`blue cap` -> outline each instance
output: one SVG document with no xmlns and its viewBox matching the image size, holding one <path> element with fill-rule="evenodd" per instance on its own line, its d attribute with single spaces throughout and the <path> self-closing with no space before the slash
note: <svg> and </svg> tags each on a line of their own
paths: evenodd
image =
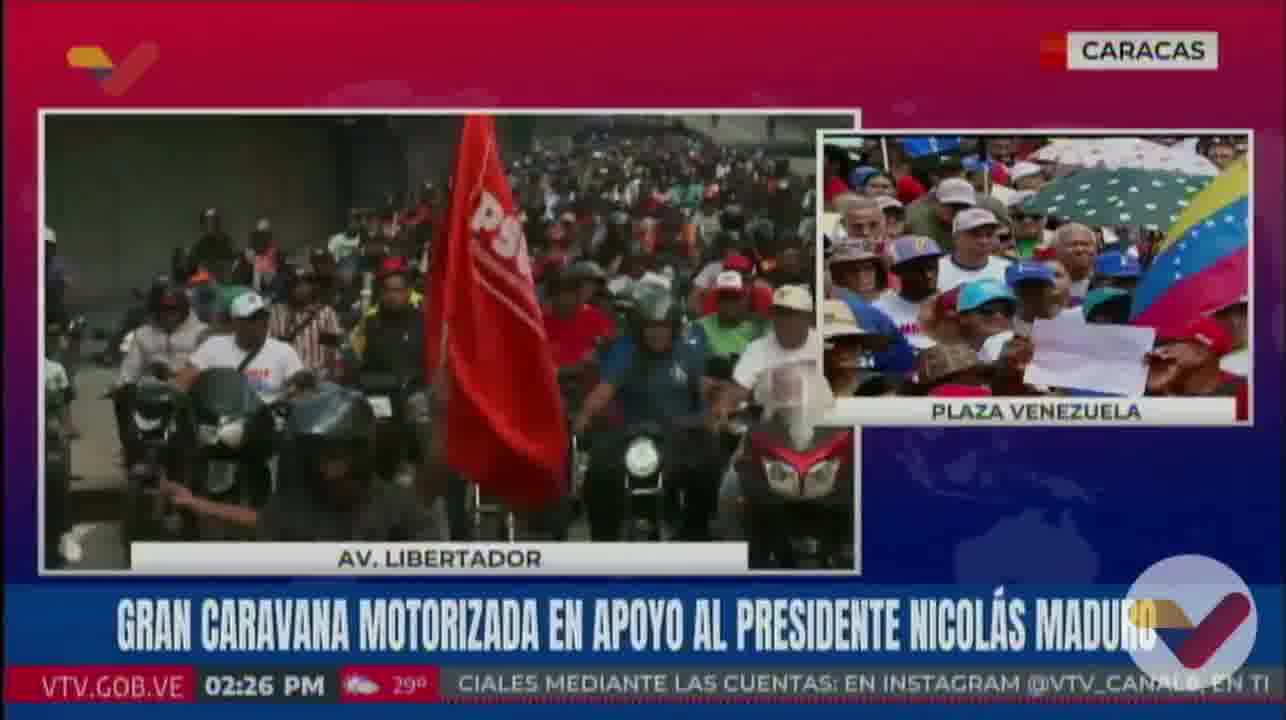
<svg viewBox="0 0 1286 720">
<path fill-rule="evenodd" d="M 1129 302 L 1130 294 L 1123 289 L 1103 287 L 1090 291 L 1086 296 L 1081 306 L 1084 316 L 1088 320 L 1096 309 L 1110 302 L 1123 300 Z"/>
<path fill-rule="evenodd" d="M 964 169 L 969 172 L 976 172 L 984 170 L 988 167 L 988 163 L 984 161 L 977 155 L 970 155 L 962 158 L 961 162 Z"/>
<path fill-rule="evenodd" d="M 1052 269 L 1042 263 L 1034 262 L 1014 262 L 1006 269 L 1005 276 L 1006 282 L 1010 288 L 1026 282 L 1039 282 L 1052 285 L 1055 283 L 1055 275 Z"/>
<path fill-rule="evenodd" d="M 1099 255 L 1095 264 L 1095 274 L 1102 277 L 1115 278 L 1137 278 L 1141 276 L 1142 270 L 1140 263 L 1129 255 L 1118 251 L 1113 251 Z"/>
<path fill-rule="evenodd" d="M 937 242 L 928 236 L 905 235 L 895 239 L 890 246 L 891 265 L 895 267 L 900 264 L 927 257 L 939 257 L 944 254 Z"/>
<path fill-rule="evenodd" d="M 870 166 L 859 166 L 852 171 L 849 177 L 851 187 L 856 188 L 861 188 L 869 177 L 878 173 L 877 168 Z"/>
<path fill-rule="evenodd" d="M 997 300 L 1003 300 L 1013 303 L 1017 302 L 1016 298 L 1006 285 L 995 279 L 986 278 L 968 282 L 962 286 L 957 301 L 957 310 L 961 313 L 972 311 L 990 302 Z"/>
</svg>

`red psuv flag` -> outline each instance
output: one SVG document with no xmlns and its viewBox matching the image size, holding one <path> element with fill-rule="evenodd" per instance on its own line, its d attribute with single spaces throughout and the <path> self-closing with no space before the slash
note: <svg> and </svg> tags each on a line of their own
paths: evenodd
<svg viewBox="0 0 1286 720">
<path fill-rule="evenodd" d="M 539 509 L 561 495 L 568 444 L 566 421 L 552 351 L 545 334 L 540 305 L 536 298 L 526 241 L 498 151 L 494 117 L 466 116 L 457 153 L 446 223 L 432 249 L 425 308 L 427 377 L 435 378 L 444 365 L 451 378 L 446 414 L 446 463 L 491 495 L 518 508 Z"/>
</svg>

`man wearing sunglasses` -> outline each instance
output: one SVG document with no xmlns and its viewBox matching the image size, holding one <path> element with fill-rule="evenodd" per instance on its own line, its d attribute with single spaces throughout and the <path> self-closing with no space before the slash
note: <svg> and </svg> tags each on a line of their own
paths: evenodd
<svg viewBox="0 0 1286 720">
<path fill-rule="evenodd" d="M 1017 299 L 1004 282 L 987 278 L 969 282 L 962 286 L 957 301 L 957 308 L 965 342 L 977 351 L 982 351 L 985 345 L 995 345 L 994 336 L 1012 335 L 1013 319 L 1017 310 Z"/>
<path fill-rule="evenodd" d="M 1010 260 L 994 255 L 997 246 L 996 233 L 1003 225 L 991 211 L 979 208 L 970 208 L 956 215 L 953 224 L 954 243 L 949 254 L 941 258 L 939 264 L 937 289 L 941 292 L 950 290 L 964 283 L 984 279 L 990 279 L 1003 283 L 1006 270 L 1010 264 Z"/>
<path fill-rule="evenodd" d="M 1015 253 L 1019 258 L 1031 258 L 1037 248 L 1047 244 L 1047 232 L 1045 228 L 1046 218 L 1037 212 L 1022 209 L 1022 204 L 1036 193 L 1030 191 L 1021 191 L 1013 194 L 1008 202 L 1014 237 Z"/>
</svg>

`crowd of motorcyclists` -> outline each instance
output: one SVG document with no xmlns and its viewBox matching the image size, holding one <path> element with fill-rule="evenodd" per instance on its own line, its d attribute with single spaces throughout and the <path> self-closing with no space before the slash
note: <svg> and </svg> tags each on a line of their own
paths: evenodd
<svg viewBox="0 0 1286 720">
<path fill-rule="evenodd" d="M 117 329 L 101 361 L 120 365 L 113 398 L 130 486 L 131 524 L 125 542 L 161 535 L 309 540 L 490 539 L 494 520 L 510 537 L 566 538 L 583 510 L 592 540 L 709 540 L 742 532 L 760 540 L 751 555 L 757 566 L 798 564 L 802 552 L 825 566 L 852 561 L 852 444 L 801 430 L 831 396 L 819 362 L 824 340 L 814 325 L 814 181 L 791 172 L 790 161 L 764 152 L 723 147 L 678 129 L 579 136 L 567 151 L 538 150 L 509 159 L 510 179 L 533 254 L 533 269 L 574 443 L 566 497 L 545 513 L 511 513 L 437 461 L 432 424 L 435 390 L 423 370 L 425 266 L 430 244 L 444 222 L 449 186 L 428 182 L 411 202 L 351 213 L 347 226 L 331 237 L 289 253 L 277 242 L 270 219 L 260 219 L 243 250 L 223 230 L 220 210 L 203 211 L 198 241 L 176 251 L 169 267 Z M 837 523 L 803 516 L 792 525 L 746 512 L 748 528 L 726 518 L 753 497 L 809 501 L 846 517 Z M 790 532 L 816 536 L 822 526 L 829 534 L 800 549 Z M 746 441 L 747 416 L 767 433 Z"/>
</svg>

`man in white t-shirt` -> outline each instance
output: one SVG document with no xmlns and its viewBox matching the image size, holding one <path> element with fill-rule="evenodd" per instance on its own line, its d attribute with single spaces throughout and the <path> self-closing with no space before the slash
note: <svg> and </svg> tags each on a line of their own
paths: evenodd
<svg viewBox="0 0 1286 720">
<path fill-rule="evenodd" d="M 816 314 L 811 293 L 804 286 L 786 285 L 774 291 L 772 330 L 748 345 L 733 370 L 733 382 L 729 383 L 713 405 L 712 411 L 717 421 L 724 420 L 753 393 L 757 402 L 765 407 L 772 406 L 769 383 L 762 382 L 773 369 L 796 365 L 809 365 L 806 395 L 810 414 L 819 414 L 833 406 L 834 398 L 822 369 L 824 343 L 816 327 Z"/>
<path fill-rule="evenodd" d="M 245 292 L 232 302 L 229 313 L 233 326 L 233 334 L 213 336 L 204 341 L 188 359 L 187 366 L 178 373 L 177 384 L 184 390 L 190 387 L 204 370 L 212 368 L 239 368 L 250 384 L 266 402 L 273 402 L 283 395 L 289 382 L 305 368 L 293 346 L 269 336 L 269 308 L 264 299 L 256 292 Z M 248 364 L 246 358 L 252 355 Z"/>
<path fill-rule="evenodd" d="M 1093 230 L 1087 226 L 1079 223 L 1068 223 L 1059 227 L 1054 233 L 1053 244 L 1057 258 L 1066 270 L 1071 280 L 1069 305 L 1079 306 L 1091 288 L 1098 254 L 1098 239 Z"/>
<path fill-rule="evenodd" d="M 940 258 L 938 271 L 937 290 L 944 293 L 964 283 L 982 279 L 990 279 L 1003 283 L 1010 261 L 993 254 L 996 244 L 996 232 L 1001 224 L 991 211 L 981 208 L 970 208 L 957 213 L 953 222 L 954 246 L 951 253 Z"/>
<path fill-rule="evenodd" d="M 920 325 L 920 312 L 924 303 L 935 294 L 940 260 L 944 253 L 934 240 L 926 236 L 907 235 L 895 239 L 889 246 L 890 269 L 899 278 L 899 290 L 886 292 L 872 304 L 891 318 L 906 339 L 917 353 L 937 343 L 923 331 Z"/>
</svg>

